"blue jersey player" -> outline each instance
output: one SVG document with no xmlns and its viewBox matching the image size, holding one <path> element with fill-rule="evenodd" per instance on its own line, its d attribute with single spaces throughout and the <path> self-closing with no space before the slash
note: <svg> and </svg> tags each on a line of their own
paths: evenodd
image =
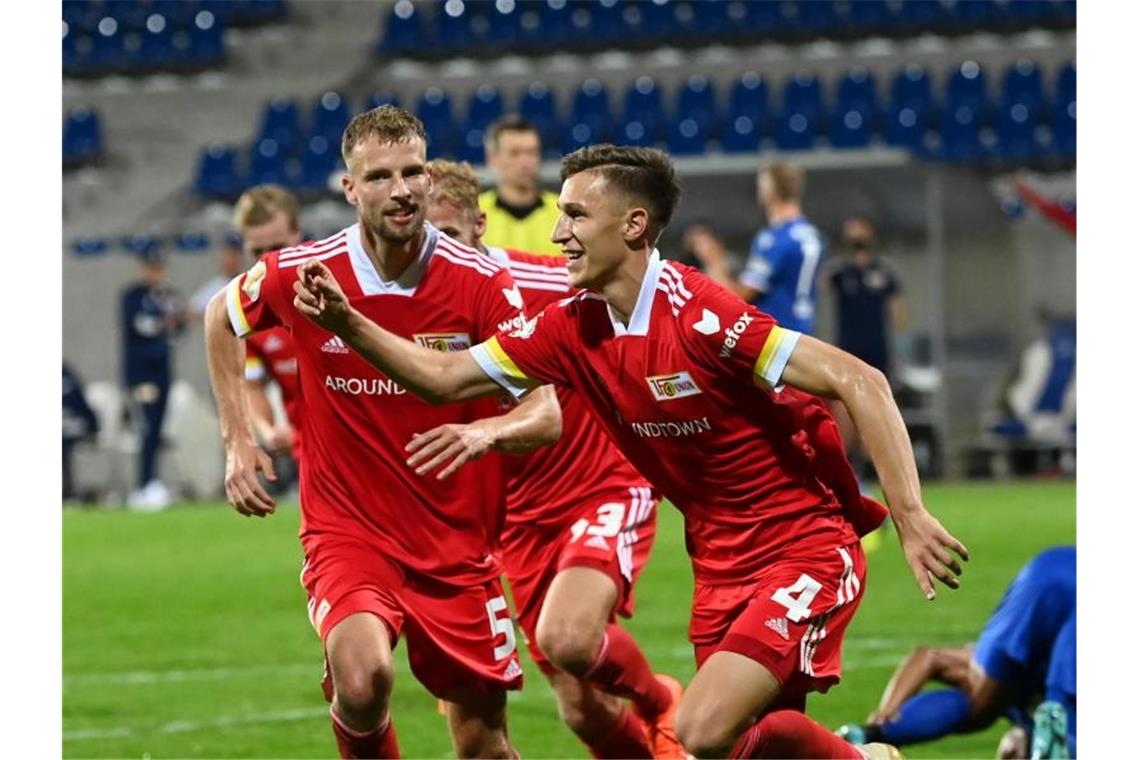
<svg viewBox="0 0 1140 760">
<path fill-rule="evenodd" d="M 931 740 L 953 733 L 966 733 L 985 729 L 1003 714 L 1019 727 L 1003 740 L 1001 756 L 1045 758 L 1076 757 L 1076 549 L 1071 545 L 1044 550 L 1025 565 L 1010 585 L 973 646 L 953 648 L 917 648 L 899 667 L 884 692 L 880 705 L 865 725 L 849 724 L 839 731 L 852 742 L 883 741 L 900 746 Z M 938 681 L 953 688 L 918 693 L 927 681 Z"/>
<path fill-rule="evenodd" d="M 704 266 L 707 274 L 777 320 L 782 327 L 802 333 L 813 334 L 817 292 L 817 274 L 825 252 L 825 241 L 817 229 L 804 217 L 801 206 L 804 183 L 803 170 L 785 163 L 773 163 L 764 167 L 758 174 L 757 189 L 769 226 L 756 234 L 744 269 L 737 280 L 732 277 L 722 251 L 694 248 L 694 253 Z"/>
</svg>

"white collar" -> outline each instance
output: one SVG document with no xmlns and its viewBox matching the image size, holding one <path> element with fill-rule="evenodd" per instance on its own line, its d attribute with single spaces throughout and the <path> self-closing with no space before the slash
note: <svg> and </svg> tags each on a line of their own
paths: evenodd
<svg viewBox="0 0 1140 760">
<path fill-rule="evenodd" d="M 484 245 L 484 254 L 493 260 L 501 264 L 508 265 L 512 261 L 504 248 Z"/>
<path fill-rule="evenodd" d="M 424 226 L 426 234 L 417 258 L 396 280 L 388 281 L 382 279 L 364 248 L 362 243 L 359 223 L 353 225 L 348 228 L 346 238 L 352 266 L 364 296 L 383 295 L 413 296 L 426 271 L 440 234 L 439 230 L 425 221 Z"/>
<path fill-rule="evenodd" d="M 663 264 L 658 250 L 655 248 L 650 255 L 647 268 L 628 327 L 621 320 L 619 316 L 607 302 L 607 308 L 616 338 L 625 335 L 638 336 L 646 336 L 649 330 L 651 313 Z"/>
</svg>

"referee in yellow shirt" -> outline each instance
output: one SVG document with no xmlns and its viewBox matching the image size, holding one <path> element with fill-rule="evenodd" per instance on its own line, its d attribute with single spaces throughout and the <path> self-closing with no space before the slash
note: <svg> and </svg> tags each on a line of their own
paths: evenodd
<svg viewBox="0 0 1140 760">
<path fill-rule="evenodd" d="M 551 234 L 559 216 L 556 193 L 542 190 L 539 184 L 539 170 L 541 162 L 541 138 L 534 125 L 517 115 L 506 115 L 489 126 L 484 134 L 487 164 L 497 178 L 497 187 L 482 193 L 479 198 L 479 206 L 486 215 L 486 231 L 482 239 L 489 245 L 534 253 L 560 255 L 559 246 L 551 242 Z"/>
</svg>

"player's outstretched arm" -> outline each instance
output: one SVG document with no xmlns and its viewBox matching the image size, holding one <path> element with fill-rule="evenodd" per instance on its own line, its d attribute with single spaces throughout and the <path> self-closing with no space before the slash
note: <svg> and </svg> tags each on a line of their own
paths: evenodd
<svg viewBox="0 0 1140 760">
<path fill-rule="evenodd" d="M 905 702 L 920 691 L 930 681 L 937 681 L 970 693 L 969 675 L 971 647 L 916 647 L 898 667 L 885 688 L 878 707 L 868 718 L 868 723 L 881 724 L 893 718 Z"/>
<path fill-rule="evenodd" d="M 561 409 L 553 386 L 542 386 L 527 394 L 518 405 L 506 414 L 482 419 L 466 424 L 447 424 L 414 436 L 405 449 L 412 454 L 407 461 L 408 465 L 415 468 L 418 475 L 424 475 L 446 462 L 451 462 L 436 477 L 441 480 L 447 478 L 468 462 L 478 458 L 492 450 L 512 454 L 527 454 L 557 441 L 561 433 Z"/>
<path fill-rule="evenodd" d="M 294 305 L 297 310 L 317 324 L 339 336 L 364 359 L 409 390 L 433 404 L 448 403 L 494 394 L 501 391 L 500 386 L 485 373 L 468 352 L 440 352 L 421 347 L 382 328 L 353 308 L 330 270 L 322 262 L 310 261 L 298 267 L 298 280 L 294 285 Z"/>
<path fill-rule="evenodd" d="M 271 460 L 257 444 L 252 432 L 248 402 L 245 392 L 244 365 L 244 350 L 240 340 L 233 333 L 227 313 L 224 290 L 212 297 L 207 307 L 204 318 L 206 348 L 211 383 L 217 404 L 226 458 L 225 490 L 229 503 L 242 515 L 263 517 L 275 511 L 275 502 L 258 480 L 258 472 L 264 473 L 271 481 L 276 479 Z"/>
<path fill-rule="evenodd" d="M 845 404 L 878 474 L 909 565 L 919 586 L 930 600 L 936 596 L 932 576 L 951 588 L 958 588 L 961 567 L 951 550 L 967 561 L 968 553 L 964 545 L 949 533 L 924 507 L 915 460 L 906 428 L 887 381 L 881 372 L 838 348 L 805 335 L 799 338 L 781 375 L 781 382 L 813 394 L 839 399 Z"/>
</svg>

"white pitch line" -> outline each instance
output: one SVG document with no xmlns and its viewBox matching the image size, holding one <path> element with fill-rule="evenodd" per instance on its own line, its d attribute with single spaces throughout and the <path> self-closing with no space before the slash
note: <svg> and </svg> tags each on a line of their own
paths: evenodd
<svg viewBox="0 0 1140 760">
<path fill-rule="evenodd" d="M 318 680 L 321 675 L 321 664 L 319 660 L 315 662 L 218 668 L 89 673 L 65 676 L 64 688 L 79 686 L 134 685 L 173 683 L 220 680 L 251 675 L 274 673 L 296 673 L 311 672 Z"/>
<path fill-rule="evenodd" d="M 103 729 L 86 729 L 64 732 L 63 737 L 64 741 L 77 741 L 97 739 L 125 737 L 141 733 L 163 733 L 172 734 L 263 723 L 299 721 L 328 715 L 328 706 L 316 708 L 302 708 L 282 711 L 241 715 L 223 715 L 203 720 L 178 720 L 152 727 L 134 726 L 120 726 Z"/>
</svg>

